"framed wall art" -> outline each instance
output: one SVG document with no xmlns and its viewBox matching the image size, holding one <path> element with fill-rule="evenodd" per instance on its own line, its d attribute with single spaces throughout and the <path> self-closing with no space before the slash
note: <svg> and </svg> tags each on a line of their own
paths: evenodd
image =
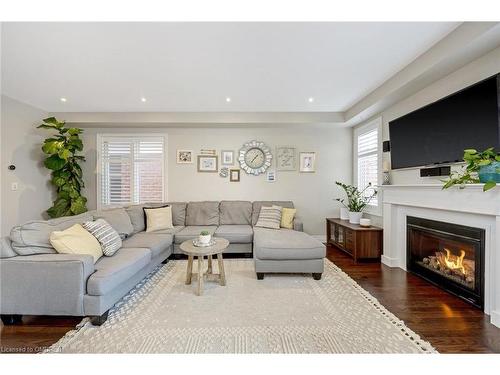
<svg viewBox="0 0 500 375">
<path fill-rule="evenodd" d="M 230 150 L 221 150 L 221 165 L 234 165 L 234 151 Z"/>
<path fill-rule="evenodd" d="M 178 164 L 192 164 L 193 162 L 193 151 L 191 150 L 177 150 L 177 155 L 176 159 Z"/>
<path fill-rule="evenodd" d="M 230 182 L 239 182 L 240 180 L 240 170 L 238 169 L 231 169 L 230 172 Z"/>
<path fill-rule="evenodd" d="M 276 171 L 296 171 L 297 167 L 296 166 L 296 148 L 292 146 L 276 146 Z"/>
<path fill-rule="evenodd" d="M 198 172 L 202 172 L 217 173 L 218 171 L 218 158 L 217 156 L 207 155 L 198 155 Z"/>
<path fill-rule="evenodd" d="M 299 161 L 300 165 L 299 171 L 305 173 L 311 173 L 315 172 L 316 162 L 316 157 L 315 152 L 301 152 L 299 157 Z"/>
</svg>

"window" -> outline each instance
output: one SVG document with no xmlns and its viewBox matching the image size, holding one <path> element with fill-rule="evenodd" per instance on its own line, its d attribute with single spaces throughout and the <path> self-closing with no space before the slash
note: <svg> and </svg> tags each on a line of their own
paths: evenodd
<svg viewBox="0 0 500 375">
<path fill-rule="evenodd" d="M 148 202 L 162 202 L 166 200 L 165 193 L 165 136 L 116 136 L 98 135 L 98 207 L 115 207 Z"/>
<path fill-rule="evenodd" d="M 367 196 L 371 195 L 378 185 L 381 159 L 379 143 L 381 128 L 381 119 L 378 119 L 354 130 L 355 140 L 355 182 L 360 190 L 364 189 L 371 182 L 372 188 L 366 189 L 365 194 Z M 378 211 L 378 197 L 371 199 L 369 206 L 371 206 L 373 211 Z"/>
</svg>

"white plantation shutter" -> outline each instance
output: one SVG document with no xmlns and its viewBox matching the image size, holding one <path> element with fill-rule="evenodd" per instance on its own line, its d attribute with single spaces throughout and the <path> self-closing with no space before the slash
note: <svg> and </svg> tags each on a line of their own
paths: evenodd
<svg viewBox="0 0 500 375">
<path fill-rule="evenodd" d="M 101 136 L 100 141 L 99 157 L 100 163 L 99 201 L 101 206 L 121 206 L 149 202 L 161 202 L 165 201 L 164 192 L 165 175 L 164 177 L 165 144 L 163 136 L 153 137 L 139 137 L 133 136 L 127 137 L 109 136 Z"/>
<path fill-rule="evenodd" d="M 359 134 L 357 138 L 357 173 L 358 179 L 357 183 L 358 189 L 362 190 L 370 183 L 372 184 L 372 188 L 366 190 L 364 195 L 368 196 L 373 193 L 373 189 L 377 187 L 378 183 L 378 129 L 371 129 Z M 370 201 L 370 205 L 374 206 L 378 206 L 378 200 L 374 198 Z"/>
</svg>

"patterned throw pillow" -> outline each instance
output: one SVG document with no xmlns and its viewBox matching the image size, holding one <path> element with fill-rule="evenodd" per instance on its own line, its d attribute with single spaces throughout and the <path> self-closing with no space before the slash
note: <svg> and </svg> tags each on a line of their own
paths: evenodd
<svg viewBox="0 0 500 375">
<path fill-rule="evenodd" d="M 89 221 L 82 224 L 83 227 L 97 239 L 101 246 L 104 256 L 112 256 L 116 251 L 122 247 L 122 240 L 120 236 L 116 230 L 107 222 L 103 219 L 98 219 L 95 221 Z"/>
<path fill-rule="evenodd" d="M 281 220 L 282 212 L 282 206 L 272 206 L 270 207 L 261 207 L 261 208 L 257 222 L 255 225 L 256 227 L 260 227 L 272 229 L 280 229 Z"/>
</svg>

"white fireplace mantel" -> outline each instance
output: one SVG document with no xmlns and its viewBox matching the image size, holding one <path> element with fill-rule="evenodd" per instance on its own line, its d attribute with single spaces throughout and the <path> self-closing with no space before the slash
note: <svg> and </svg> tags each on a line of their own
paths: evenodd
<svg viewBox="0 0 500 375">
<path fill-rule="evenodd" d="M 406 270 L 406 216 L 413 216 L 485 229 L 485 313 L 489 315 L 492 324 L 500 327 L 500 186 L 483 193 L 483 184 L 466 185 L 463 189 L 455 187 L 443 190 L 440 184 L 421 184 L 419 185 L 382 185 L 384 236 L 384 244 L 382 262 L 390 267 L 398 267 Z"/>
</svg>

